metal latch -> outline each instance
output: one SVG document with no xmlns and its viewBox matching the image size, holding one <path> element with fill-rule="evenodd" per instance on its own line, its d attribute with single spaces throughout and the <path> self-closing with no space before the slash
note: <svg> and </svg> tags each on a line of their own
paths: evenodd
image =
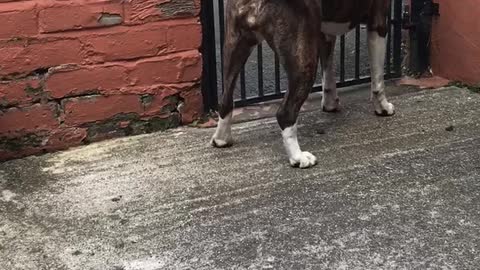
<svg viewBox="0 0 480 270">
<path fill-rule="evenodd" d="M 419 1 L 417 2 L 412 2 L 413 6 L 407 5 L 404 6 L 404 11 L 402 17 L 402 28 L 408 30 L 414 30 L 417 26 L 421 17 L 426 18 L 424 17 L 429 17 L 440 16 L 440 7 L 439 3 L 432 2 L 434 0 L 411 0 L 414 1 Z M 412 12 L 416 14 L 416 17 L 411 14 Z M 412 7 L 416 10 L 411 10 Z"/>
<path fill-rule="evenodd" d="M 411 10 L 409 5 L 405 5 L 404 7 L 404 11 L 402 17 L 402 28 L 407 30 L 412 29 L 416 26 L 412 23 L 412 21 L 410 11 Z"/>
</svg>

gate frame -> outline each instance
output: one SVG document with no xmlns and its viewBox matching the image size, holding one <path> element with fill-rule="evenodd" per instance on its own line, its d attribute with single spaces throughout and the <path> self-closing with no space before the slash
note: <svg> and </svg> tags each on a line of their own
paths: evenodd
<svg viewBox="0 0 480 270">
<path fill-rule="evenodd" d="M 214 8 L 213 0 L 201 0 L 201 11 L 200 15 L 202 27 L 202 45 L 200 51 L 202 54 L 202 77 L 201 88 L 203 99 L 204 111 L 208 113 L 212 111 L 216 111 L 218 106 L 218 91 L 216 65 L 216 48 L 215 39 Z M 222 57 L 223 59 L 223 52 Z"/>
<path fill-rule="evenodd" d="M 201 18 L 203 34 L 203 38 L 201 51 L 203 55 L 202 89 L 204 104 L 204 108 L 206 112 L 216 111 L 218 107 L 218 94 L 219 86 L 217 82 L 217 66 L 215 34 L 215 22 L 214 5 L 213 1 L 218 1 L 220 26 L 220 49 L 221 55 L 220 62 L 221 74 L 223 75 L 224 16 L 224 4 L 223 0 L 201 0 Z M 402 73 L 402 26 L 403 0 L 392 0 L 391 13 L 388 20 L 390 30 L 387 39 L 387 50 L 385 79 L 388 80 L 401 77 Z M 235 100 L 235 107 L 243 107 L 253 104 L 282 98 L 286 94 L 280 90 L 280 66 L 278 56 L 275 55 L 275 94 L 265 95 L 263 89 L 263 66 L 262 43 L 257 46 L 258 78 L 258 96 L 254 97 L 246 97 L 245 82 L 245 69 L 240 74 L 240 80 L 241 100 Z M 365 84 L 371 82 L 371 76 L 360 77 L 360 26 L 357 25 L 355 39 L 355 75 L 353 79 L 345 80 L 345 35 L 340 36 L 340 81 L 337 81 L 337 88 L 341 88 L 351 86 Z M 322 84 L 313 86 L 311 93 L 323 91 Z M 222 85 L 219 87 L 223 88 L 223 76 L 222 77 L 220 81 Z M 393 56 L 390 50 L 393 43 Z"/>
<path fill-rule="evenodd" d="M 433 2 L 433 0 L 408 0 L 409 3 L 405 5 L 405 12 L 402 24 L 402 28 L 409 31 L 410 56 L 409 61 L 408 71 L 416 75 L 421 75 L 424 73 L 429 71 L 430 67 L 431 35 L 433 17 L 440 16 L 439 8 L 441 4 Z"/>
</svg>

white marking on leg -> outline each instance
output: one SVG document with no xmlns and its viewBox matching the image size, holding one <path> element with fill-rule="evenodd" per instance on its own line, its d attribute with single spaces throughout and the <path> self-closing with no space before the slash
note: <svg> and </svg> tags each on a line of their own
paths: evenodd
<svg viewBox="0 0 480 270">
<path fill-rule="evenodd" d="M 216 131 L 212 138 L 211 143 L 213 146 L 220 147 L 225 147 L 231 145 L 233 142 L 231 133 L 232 117 L 232 113 L 229 113 L 223 120 L 220 116 L 217 126 Z"/>
<path fill-rule="evenodd" d="M 317 160 L 315 156 L 308 152 L 302 152 L 299 145 L 297 135 L 297 124 L 293 125 L 295 126 L 289 127 L 282 131 L 283 142 L 288 156 L 289 157 L 289 161 L 292 166 L 297 166 L 301 168 L 307 168 L 311 167 L 315 165 Z"/>
<path fill-rule="evenodd" d="M 368 44 L 370 57 L 372 82 L 371 86 L 372 94 L 371 98 L 372 98 L 375 110 L 377 114 L 386 115 L 392 115 L 395 113 L 393 104 L 389 103 L 386 97 L 385 90 L 384 74 L 384 70 L 386 50 L 386 39 L 378 35 L 377 31 L 370 31 L 368 34 Z"/>
<path fill-rule="evenodd" d="M 323 89 L 321 105 L 324 110 L 329 112 L 338 110 L 339 108 L 338 93 L 337 95 L 335 72 L 335 65 L 333 60 L 334 58 L 334 50 L 332 50 L 328 58 L 326 59 L 327 63 L 321 65 L 326 67 L 322 70 L 323 74 Z M 330 36 L 329 41 L 333 42 L 333 49 L 335 44 L 335 37 Z"/>
<path fill-rule="evenodd" d="M 351 24 L 350 22 L 344 23 L 326 22 L 322 22 L 321 29 L 322 32 L 326 34 L 335 36 L 342 35 L 350 31 L 352 29 L 350 28 Z"/>
</svg>

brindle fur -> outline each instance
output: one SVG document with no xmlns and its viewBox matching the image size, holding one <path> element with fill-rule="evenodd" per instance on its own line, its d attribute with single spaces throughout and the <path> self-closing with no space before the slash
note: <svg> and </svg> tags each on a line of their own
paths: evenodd
<svg viewBox="0 0 480 270">
<path fill-rule="evenodd" d="M 362 23 L 366 24 L 370 31 L 377 31 L 380 36 L 385 37 L 388 29 L 386 17 L 390 1 L 386 0 L 228 0 L 226 8 L 226 29 L 224 53 L 224 81 L 225 91 L 219 105 L 219 115 L 224 119 L 233 109 L 233 93 L 239 72 L 251 53 L 254 46 L 263 40 L 277 53 L 287 74 L 289 83 L 287 93 L 277 114 L 278 122 L 282 130 L 295 124 L 301 107 L 308 96 L 315 81 L 319 57 L 324 62 L 333 52 L 334 43 L 321 31 L 322 20 L 332 22 L 351 22 L 351 29 Z"/>
<path fill-rule="evenodd" d="M 369 31 L 368 39 L 372 77 L 372 98 L 376 114 L 382 116 L 390 116 L 394 114 L 394 106 L 387 101 L 384 91 L 383 71 L 386 43 L 384 43 L 387 32 L 387 17 L 390 0 L 228 0 L 226 8 L 226 29 L 224 53 L 224 94 L 219 105 L 219 124 L 210 144 L 217 147 L 227 147 L 232 145 L 231 126 L 233 103 L 233 93 L 238 75 L 255 45 L 265 40 L 279 57 L 288 77 L 288 91 L 277 113 L 277 119 L 282 131 L 283 142 L 291 165 L 306 168 L 314 166 L 317 160 L 313 154 L 301 150 L 298 141 L 296 122 L 302 105 L 307 98 L 315 81 L 318 63 L 320 59 L 324 78 L 324 89 L 321 109 L 328 112 L 335 112 L 340 108 L 336 87 L 333 59 L 336 36 L 352 29 L 362 23 L 367 25 Z"/>
</svg>

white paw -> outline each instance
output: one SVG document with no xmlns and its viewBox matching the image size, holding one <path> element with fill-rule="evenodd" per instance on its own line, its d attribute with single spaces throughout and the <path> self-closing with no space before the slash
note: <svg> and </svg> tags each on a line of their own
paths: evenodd
<svg viewBox="0 0 480 270">
<path fill-rule="evenodd" d="M 322 99 L 321 103 L 321 107 L 324 112 L 336 112 L 340 111 L 340 104 L 338 96 L 337 98 L 331 99 L 332 100 Z"/>
<path fill-rule="evenodd" d="M 395 108 L 393 104 L 386 101 L 384 101 L 375 106 L 375 113 L 379 116 L 393 116 L 395 113 Z"/>
<path fill-rule="evenodd" d="M 223 120 L 220 116 L 215 133 L 212 138 L 210 142 L 211 145 L 218 148 L 223 148 L 232 146 L 233 142 L 231 132 L 232 115 L 230 112 Z"/>
<path fill-rule="evenodd" d="M 305 168 L 309 168 L 317 164 L 317 159 L 315 156 L 308 152 L 301 152 L 299 155 L 293 158 L 290 158 L 290 162 L 291 166 L 296 167 Z"/>
<path fill-rule="evenodd" d="M 229 147 L 233 145 L 233 140 L 231 137 L 224 139 L 217 138 L 213 137 L 210 142 L 211 145 L 217 148 L 224 148 Z"/>
</svg>

